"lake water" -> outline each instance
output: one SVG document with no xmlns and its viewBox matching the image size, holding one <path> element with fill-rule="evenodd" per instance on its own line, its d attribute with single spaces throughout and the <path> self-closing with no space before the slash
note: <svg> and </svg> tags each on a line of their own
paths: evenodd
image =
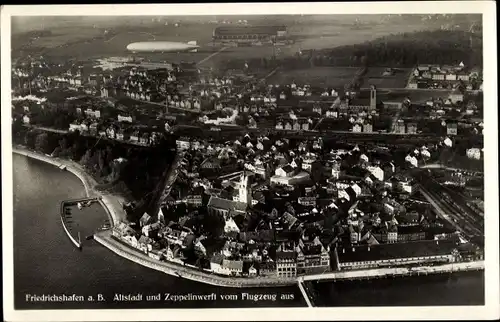
<svg viewBox="0 0 500 322">
<path fill-rule="evenodd" d="M 73 228 L 79 230 L 84 241 L 82 252 L 76 249 L 65 234 L 60 221 L 59 210 L 61 200 L 85 197 L 83 185 L 75 176 L 45 163 L 13 154 L 14 186 L 14 301 L 16 309 L 50 309 L 131 308 L 215 308 L 238 307 L 290 307 L 306 305 L 297 287 L 290 287 L 266 289 L 231 289 L 207 285 L 170 276 L 136 264 L 116 255 L 92 240 L 84 240 L 86 236 L 102 225 L 107 218 L 103 208 L 94 206 L 83 211 L 73 210 Z M 320 283 L 313 286 L 317 293 L 315 303 L 320 306 L 411 305 L 480 304 L 484 302 L 484 273 L 467 273 L 453 278 L 409 278 L 387 281 L 344 283 Z M 72 302 L 35 302 L 26 300 L 26 295 L 64 295 L 94 296 L 94 301 Z M 217 300 L 204 300 L 164 301 L 165 292 L 174 295 L 216 294 Z M 123 294 L 143 294 L 143 300 L 133 302 L 113 301 L 114 293 Z M 276 300 L 252 301 L 246 294 L 276 294 Z M 159 300 L 146 300 L 146 295 L 161 295 Z M 97 294 L 102 294 L 107 301 L 97 301 Z M 221 294 L 232 294 L 231 299 L 221 299 Z"/>
</svg>

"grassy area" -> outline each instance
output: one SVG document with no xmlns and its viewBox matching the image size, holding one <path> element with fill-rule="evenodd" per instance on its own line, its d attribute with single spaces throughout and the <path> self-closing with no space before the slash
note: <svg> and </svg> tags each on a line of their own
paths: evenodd
<svg viewBox="0 0 500 322">
<path fill-rule="evenodd" d="M 312 86 L 324 86 L 343 87 L 346 82 L 353 78 L 358 68 L 344 67 L 313 67 L 313 68 L 290 70 L 283 70 L 279 71 L 269 78 L 269 82 L 275 84 L 289 84 L 294 81 L 298 84 L 308 84 Z"/>
</svg>

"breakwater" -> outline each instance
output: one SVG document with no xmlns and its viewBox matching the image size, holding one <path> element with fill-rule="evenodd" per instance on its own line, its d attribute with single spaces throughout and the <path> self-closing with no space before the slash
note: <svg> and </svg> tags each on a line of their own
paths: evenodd
<svg viewBox="0 0 500 322">
<path fill-rule="evenodd" d="M 82 248 L 82 244 L 79 237 L 79 240 L 76 239 L 67 227 L 67 222 L 64 211 L 64 203 L 62 203 L 61 208 L 61 214 L 60 216 L 62 225 L 65 232 L 69 238 L 70 240 L 75 246 L 76 247 L 81 250 Z"/>
</svg>

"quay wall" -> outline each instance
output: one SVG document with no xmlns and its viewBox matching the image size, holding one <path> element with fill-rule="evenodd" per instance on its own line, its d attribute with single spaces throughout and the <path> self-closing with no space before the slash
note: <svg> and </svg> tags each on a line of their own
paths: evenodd
<svg viewBox="0 0 500 322">
<path fill-rule="evenodd" d="M 94 240 L 98 242 L 118 255 L 128 259 L 143 266 L 160 271 L 166 274 L 191 280 L 198 282 L 217 286 L 238 288 L 275 287 L 280 287 L 296 285 L 296 279 L 259 278 L 239 278 L 223 277 L 199 271 L 195 269 L 168 262 L 162 262 L 151 258 L 137 250 L 132 249 L 120 242 L 113 240 L 108 232 L 101 232 L 94 235 Z"/>
</svg>

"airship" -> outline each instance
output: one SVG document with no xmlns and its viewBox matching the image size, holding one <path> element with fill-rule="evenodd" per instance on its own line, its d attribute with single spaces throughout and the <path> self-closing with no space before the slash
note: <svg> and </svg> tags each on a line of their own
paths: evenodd
<svg viewBox="0 0 500 322">
<path fill-rule="evenodd" d="M 137 42 L 127 45 L 127 50 L 134 52 L 159 52 L 163 53 L 172 52 L 196 52 L 199 47 L 196 41 L 190 41 L 186 43 L 180 42 L 156 41 L 151 42 Z"/>
</svg>

